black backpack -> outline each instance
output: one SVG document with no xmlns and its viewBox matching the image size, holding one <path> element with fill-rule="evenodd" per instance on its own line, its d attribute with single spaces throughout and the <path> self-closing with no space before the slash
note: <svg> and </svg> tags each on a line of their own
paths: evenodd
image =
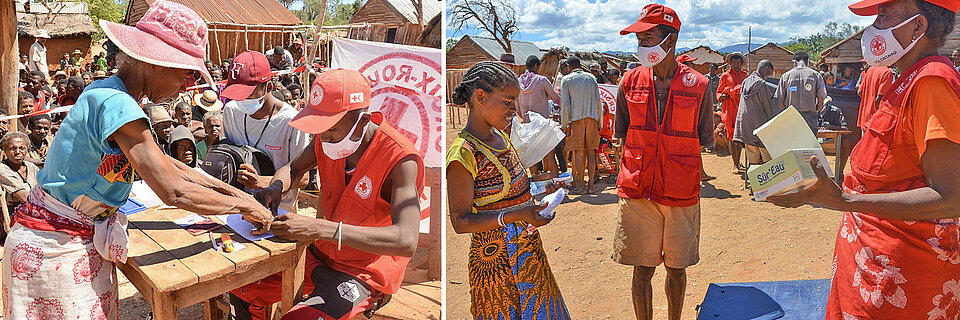
<svg viewBox="0 0 960 320">
<path fill-rule="evenodd" d="M 251 164 L 256 169 L 259 175 L 264 176 L 270 176 L 274 175 L 276 170 L 274 165 L 267 155 L 263 152 L 250 146 L 234 144 L 228 140 L 210 147 L 200 166 L 207 173 L 231 185 L 242 189 L 244 187 L 237 181 L 239 165 L 246 163 Z"/>
</svg>

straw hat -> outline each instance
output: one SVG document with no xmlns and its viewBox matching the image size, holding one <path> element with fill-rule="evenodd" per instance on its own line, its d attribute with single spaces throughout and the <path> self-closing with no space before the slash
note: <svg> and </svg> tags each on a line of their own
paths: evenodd
<svg viewBox="0 0 960 320">
<path fill-rule="evenodd" d="M 199 71 L 208 83 L 213 83 L 212 79 L 204 65 L 204 56 L 208 33 L 205 21 L 193 10 L 181 4 L 164 0 L 159 0 L 152 3 L 141 19 L 132 27 L 104 20 L 100 20 L 101 27 L 107 36 L 118 48 L 131 57 L 137 60 L 158 66 Z"/>
<path fill-rule="evenodd" d="M 96 80 L 108 78 L 108 77 L 105 72 L 106 71 L 100 70 L 99 70 L 94 73 L 94 79 L 96 79 Z"/>
<path fill-rule="evenodd" d="M 167 110 L 161 105 L 149 103 L 145 105 L 145 107 L 151 126 L 167 121 L 172 122 L 174 121 Z"/>
<path fill-rule="evenodd" d="M 77 49 L 73 51 L 72 54 L 78 55 L 82 55 L 82 54 L 81 50 Z"/>
<path fill-rule="evenodd" d="M 739 56 L 740 59 L 744 61 L 745 61 L 745 58 L 743 54 L 739 52 L 734 52 L 727 55 L 724 60 L 727 63 L 729 63 L 730 59 L 735 56 Z"/>
<path fill-rule="evenodd" d="M 48 33 L 45 29 L 38 29 L 35 35 L 35 38 L 43 38 L 47 39 L 51 38 Z"/>
<path fill-rule="evenodd" d="M 217 111 L 222 110 L 223 104 L 218 98 L 217 93 L 211 90 L 206 90 L 200 94 L 194 95 L 194 103 L 200 108 L 206 112 Z"/>
</svg>

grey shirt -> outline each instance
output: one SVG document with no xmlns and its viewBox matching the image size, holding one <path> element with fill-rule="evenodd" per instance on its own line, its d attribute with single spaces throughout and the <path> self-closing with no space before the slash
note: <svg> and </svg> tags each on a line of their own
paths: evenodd
<svg viewBox="0 0 960 320">
<path fill-rule="evenodd" d="M 561 123 L 563 127 L 567 127 L 571 123 L 578 120 L 586 118 L 592 118 L 600 122 L 600 117 L 602 114 L 602 103 L 599 94 L 598 84 L 594 76 L 588 72 L 579 69 L 563 77 L 560 87 L 561 87 Z"/>
<path fill-rule="evenodd" d="M 783 105 L 785 109 L 792 105 L 800 112 L 817 112 L 818 98 L 823 99 L 827 97 L 826 86 L 823 78 L 819 72 L 809 67 L 803 66 L 793 68 L 782 75 L 780 79 L 776 95 L 779 105 Z"/>
<path fill-rule="evenodd" d="M 715 143 L 713 130 L 714 126 L 713 115 L 713 105 L 711 96 L 715 96 L 709 91 L 705 91 L 701 100 L 700 114 L 697 127 L 700 145 L 706 147 L 713 147 Z M 626 137 L 628 128 L 630 124 L 629 108 L 624 94 L 623 81 L 619 86 L 616 101 L 616 112 L 614 128 L 614 136 L 619 139 L 623 139 Z M 667 99 L 670 87 L 664 88 L 655 88 L 656 94 L 658 123 L 662 123 L 667 103 Z"/>
<path fill-rule="evenodd" d="M 707 74 L 706 77 L 710 80 L 707 87 L 706 92 L 710 93 L 712 104 L 717 105 L 719 102 L 715 94 L 714 94 L 717 90 L 719 86 L 720 76 L 719 74 L 711 75 Z"/>
<path fill-rule="evenodd" d="M 758 127 L 762 125 L 777 115 L 781 110 L 772 93 L 778 89 L 775 86 L 765 81 L 758 72 L 754 72 L 746 78 L 742 84 L 740 107 L 739 106 L 733 137 L 733 141 L 739 141 L 752 146 L 760 147 L 764 147 L 760 139 L 752 132 Z"/>
</svg>

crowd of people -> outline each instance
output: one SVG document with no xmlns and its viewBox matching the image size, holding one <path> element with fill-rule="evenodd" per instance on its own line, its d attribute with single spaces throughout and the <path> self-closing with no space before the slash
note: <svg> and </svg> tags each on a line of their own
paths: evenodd
<svg viewBox="0 0 960 320">
<path fill-rule="evenodd" d="M 868 0 L 848 6 L 855 14 L 878 17 L 863 33 L 864 63 L 841 65 L 839 77 L 830 74 L 827 67 L 811 68 L 808 53 L 796 51 L 791 69 L 776 78 L 772 61 L 760 60 L 753 72 L 744 72 L 745 57 L 738 52 L 727 55 L 723 65 L 711 65 L 706 76 L 693 69 L 694 58 L 675 54 L 681 19 L 672 9 L 660 4 L 645 5 L 636 23 L 621 30 L 621 35 L 637 35 L 639 61 L 620 68 L 624 73 L 607 71 L 603 64 L 584 66 L 576 56 L 562 60 L 555 83 L 538 74 L 540 62 L 535 56 L 527 59 L 526 72 L 519 76 L 499 62 L 480 62 L 468 69 L 452 94 L 452 103 L 466 106 L 470 111 L 466 125 L 449 146 L 447 157 L 449 215 L 455 232 L 471 234 L 468 264 L 472 314 L 475 319 L 567 319 L 571 318 L 544 251 L 538 229 L 550 223 L 554 216 L 541 214 L 548 203 L 538 203 L 530 185 L 550 180 L 566 169 L 566 159 L 573 154 L 571 194 L 597 193 L 595 152 L 601 140 L 598 124 L 608 109 L 597 95 L 599 83 L 618 84 L 613 138 L 622 148 L 617 176 L 618 215 L 612 259 L 633 268 L 632 301 L 637 319 L 653 319 L 652 279 L 658 265 L 665 265 L 668 319 L 680 319 L 686 287 L 686 268 L 699 262 L 701 183 L 714 178 L 702 171 L 701 150 L 726 148 L 732 156 L 737 175 L 772 158 L 753 131 L 789 107 L 797 109 L 814 135 L 823 130 L 851 130 L 861 141 L 837 156 L 842 165 L 849 154 L 852 170 L 838 186 L 815 157 L 810 160 L 820 180 L 815 185 L 796 193 L 771 197 L 767 201 L 782 207 L 813 205 L 844 212 L 834 254 L 833 280 L 826 308 L 826 319 L 920 318 L 947 319 L 960 316 L 946 299 L 957 286 L 960 263 L 956 233 L 960 178 L 949 171 L 950 155 L 960 155 L 960 51 L 953 52 L 953 61 L 937 53 L 954 24 L 960 1 Z M 532 112 L 556 121 L 566 136 L 541 163 L 525 169 L 507 131 L 513 122 L 527 122 Z M 827 91 L 828 87 L 860 95 L 859 117 L 848 121 Z M 547 183 L 547 193 L 566 186 L 562 183 Z M 740 161 L 745 150 L 746 164 Z"/>
<path fill-rule="evenodd" d="M 0 219 L 11 228 L 0 236 L 3 247 L 3 318 L 15 319 L 50 317 L 34 306 L 40 300 L 58 305 L 52 317 L 117 319 L 118 296 L 114 264 L 127 260 L 126 217 L 117 209 L 127 201 L 134 181 L 143 180 L 165 204 L 203 215 L 240 214 L 257 228 L 255 235 L 270 231 L 282 239 L 310 242 L 303 300 L 282 319 L 349 319 L 378 310 L 398 291 L 408 262 L 416 249 L 420 219 L 419 197 L 424 189 L 423 159 L 409 140 L 389 124 L 382 113 L 373 110 L 370 79 L 355 70 L 326 69 L 318 58 L 305 68 L 302 41 L 261 52 L 248 50 L 219 63 L 204 60 L 204 49 L 208 45 L 206 23 L 190 8 L 171 1 L 154 1 L 135 27 L 99 21 L 114 49 L 98 59 L 106 65 L 71 60 L 54 73 L 45 70 L 42 50 L 28 54 L 21 74 L 16 114 L 8 115 L 0 108 L 0 179 L 9 212 Z M 280 300 L 280 274 L 232 291 L 230 302 L 241 319 L 265 319 L 268 306 Z M 322 185 L 320 217 L 306 217 L 295 213 L 298 190 Z M 69 266 L 79 261 L 102 264 L 81 282 Z M 42 48 L 47 34 L 38 33 L 36 47 Z M 305 100 L 303 88 L 308 85 L 316 94 Z M 83 77 L 91 69 L 98 73 L 92 77 Z M 341 288 L 352 288 L 348 295 Z"/>
</svg>

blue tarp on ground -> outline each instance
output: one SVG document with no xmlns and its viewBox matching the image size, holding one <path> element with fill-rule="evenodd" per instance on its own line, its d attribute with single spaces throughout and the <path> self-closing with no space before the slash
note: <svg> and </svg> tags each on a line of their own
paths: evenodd
<svg viewBox="0 0 960 320">
<path fill-rule="evenodd" d="M 700 306 L 698 320 L 741 319 L 755 319 L 759 320 L 776 319 L 823 319 L 830 285 L 830 279 L 812 280 L 782 281 L 710 284 L 703 302 Z"/>
</svg>

